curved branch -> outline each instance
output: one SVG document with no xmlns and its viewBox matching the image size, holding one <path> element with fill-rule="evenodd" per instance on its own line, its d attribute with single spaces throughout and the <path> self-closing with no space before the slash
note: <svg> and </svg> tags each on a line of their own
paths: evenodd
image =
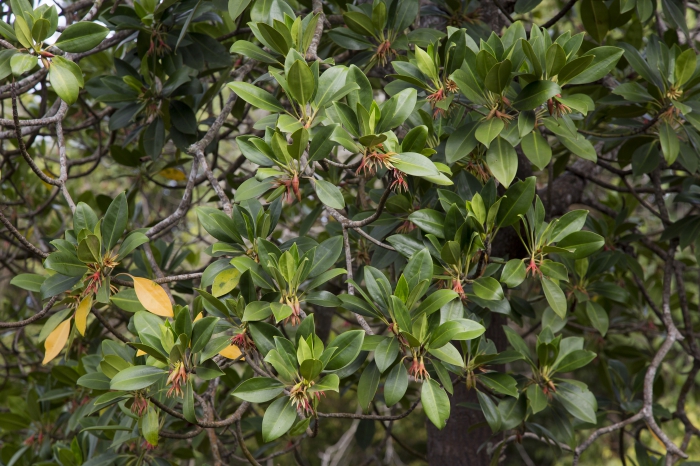
<svg viewBox="0 0 700 466">
<path fill-rule="evenodd" d="M 548 28 L 554 25 L 554 24 L 571 10 L 577 1 L 578 0 L 570 0 L 556 15 L 542 25 L 543 28 Z"/>
<path fill-rule="evenodd" d="M 225 427 L 231 425 L 240 419 L 251 404 L 248 402 L 243 402 L 235 412 L 229 417 L 220 421 L 205 421 L 197 420 L 196 425 L 203 428 L 212 428 Z M 174 417 L 187 421 L 184 415 L 170 408 L 153 397 L 149 397 L 151 402 L 162 410 Z"/>
<path fill-rule="evenodd" d="M 420 399 L 417 399 L 409 409 L 403 413 L 393 416 L 357 414 L 355 413 L 317 413 L 319 418 L 334 418 L 359 419 L 389 421 L 393 421 L 405 418 L 420 404 Z"/>
<path fill-rule="evenodd" d="M 0 220 L 10 232 L 14 236 L 15 236 L 26 249 L 38 256 L 42 258 L 46 258 L 49 254 L 39 249 L 27 240 L 12 224 L 3 214 L 0 210 Z"/>
<path fill-rule="evenodd" d="M 375 221 L 380 216 L 391 193 L 391 189 L 387 188 L 380 199 L 376 211 L 368 217 L 359 221 L 353 221 L 344 216 L 334 208 L 328 206 L 324 206 L 325 210 L 329 212 L 332 216 L 346 228 L 361 228 Z"/>
<path fill-rule="evenodd" d="M 47 315 L 50 310 L 58 299 L 58 295 L 51 298 L 44 307 L 41 311 L 29 318 L 21 321 L 15 322 L 0 322 L 0 328 L 16 328 L 23 327 L 32 323 L 38 320 Z"/>
</svg>

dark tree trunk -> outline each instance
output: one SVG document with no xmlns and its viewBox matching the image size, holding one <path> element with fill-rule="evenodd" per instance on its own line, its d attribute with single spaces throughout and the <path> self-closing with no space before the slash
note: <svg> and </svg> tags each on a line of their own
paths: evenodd
<svg viewBox="0 0 700 466">
<path fill-rule="evenodd" d="M 450 397 L 451 411 L 450 417 L 445 428 L 439 431 L 431 422 L 427 421 L 428 435 L 428 441 L 427 445 L 429 464 L 437 466 L 489 466 L 490 460 L 485 448 L 478 451 L 481 445 L 488 441 L 492 434 L 490 428 L 486 425 L 484 416 L 480 411 L 469 409 L 458 405 L 458 403 L 478 403 L 475 390 L 467 390 L 465 382 L 460 382 L 454 386 L 454 395 Z M 493 340 L 499 350 L 503 349 L 507 344 L 504 333 L 500 327 L 506 323 L 505 317 L 493 313 L 491 324 L 487 329 L 486 334 L 487 338 Z M 484 424 L 470 431 L 471 427 L 481 423 Z"/>
</svg>

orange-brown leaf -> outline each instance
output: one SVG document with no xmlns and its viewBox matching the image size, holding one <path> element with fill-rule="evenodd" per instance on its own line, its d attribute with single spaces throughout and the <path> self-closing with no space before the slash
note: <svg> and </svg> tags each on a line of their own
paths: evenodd
<svg viewBox="0 0 700 466">
<path fill-rule="evenodd" d="M 61 323 L 50 333 L 45 342 L 45 357 L 42 364 L 46 364 L 58 356 L 65 345 L 68 339 L 70 332 L 70 318 Z"/>
<path fill-rule="evenodd" d="M 229 359 L 234 359 L 238 358 L 241 354 L 241 352 L 238 346 L 234 345 L 230 345 L 219 352 L 219 356 L 220 355 Z"/>
<path fill-rule="evenodd" d="M 139 277 L 132 277 L 134 282 L 134 286 L 137 297 L 140 303 L 149 311 L 157 315 L 164 317 L 173 317 L 173 310 L 171 302 L 163 287 L 156 283 L 148 279 Z"/>
<path fill-rule="evenodd" d="M 92 306 L 92 295 L 90 295 L 79 302 L 75 315 L 75 323 L 76 327 L 80 334 L 84 336 L 86 328 L 87 318 Z"/>
</svg>

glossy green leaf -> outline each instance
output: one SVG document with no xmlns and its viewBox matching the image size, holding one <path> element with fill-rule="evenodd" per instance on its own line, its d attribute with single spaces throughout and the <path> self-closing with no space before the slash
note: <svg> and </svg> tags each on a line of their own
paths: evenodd
<svg viewBox="0 0 700 466">
<path fill-rule="evenodd" d="M 507 188 L 508 188 L 515 177 L 518 166 L 518 159 L 514 148 L 507 140 L 501 137 L 497 137 L 490 146 L 486 154 L 486 162 L 491 172 L 496 179 Z"/>
<path fill-rule="evenodd" d="M 292 402 L 291 398 L 286 397 L 282 397 L 273 402 L 265 411 L 262 423 L 262 434 L 264 442 L 270 442 L 278 438 L 287 433 L 294 423 L 297 417 L 297 412 Z"/>
<path fill-rule="evenodd" d="M 532 110 L 546 103 L 547 100 L 562 92 L 561 87 L 557 84 L 551 81 L 543 80 L 532 82 L 526 86 L 518 95 L 513 102 L 513 107 L 519 110 Z"/>
<path fill-rule="evenodd" d="M 110 383 L 110 389 L 115 390 L 123 390 L 127 391 L 140 390 L 150 386 L 167 374 L 166 370 L 151 366 L 132 366 L 121 371 L 113 377 Z"/>
<path fill-rule="evenodd" d="M 82 21 L 70 25 L 63 31 L 54 45 L 64 51 L 74 53 L 86 52 L 98 46 L 109 34 L 109 30 L 105 27 L 94 22 Z"/>
<path fill-rule="evenodd" d="M 421 402 L 424 410 L 427 416 L 434 425 L 440 430 L 445 427 L 448 418 L 450 414 L 450 404 L 449 399 L 443 388 L 433 379 L 429 379 L 423 382 L 421 390 Z"/>
</svg>

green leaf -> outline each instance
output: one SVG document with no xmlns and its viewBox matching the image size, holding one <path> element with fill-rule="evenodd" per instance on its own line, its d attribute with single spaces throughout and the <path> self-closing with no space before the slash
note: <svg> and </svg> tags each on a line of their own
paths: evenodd
<svg viewBox="0 0 700 466">
<path fill-rule="evenodd" d="M 123 310 L 134 313 L 140 311 L 145 311 L 145 307 L 139 301 L 133 288 L 125 288 L 115 294 L 110 296 L 110 301 L 118 307 Z M 147 313 L 155 317 L 155 315 Z"/>
<path fill-rule="evenodd" d="M 282 333 L 274 326 L 264 322 L 250 322 L 248 326 L 251 336 L 261 354 L 265 354 L 276 348 L 274 337 L 283 337 Z"/>
<path fill-rule="evenodd" d="M 539 385 L 533 384 L 527 388 L 526 392 L 527 398 L 530 404 L 531 409 L 533 414 L 536 414 L 546 408 L 548 404 L 548 401 L 546 396 Z"/>
<path fill-rule="evenodd" d="M 81 376 L 76 383 L 78 385 L 94 390 L 106 391 L 110 390 L 110 380 L 107 376 L 102 373 L 98 372 L 94 372 Z"/>
<path fill-rule="evenodd" d="M 0 20 L 0 35 L 11 41 L 17 41 L 17 38 L 15 34 L 14 30 L 9 24 L 4 21 Z"/>
<path fill-rule="evenodd" d="M 122 390 L 127 391 L 140 390 L 150 386 L 167 374 L 166 370 L 151 366 L 131 366 L 126 369 L 121 371 L 111 379 L 110 386 L 110 390 Z"/>
<path fill-rule="evenodd" d="M 312 394 L 317 392 L 332 391 L 339 392 L 339 379 L 338 375 L 334 374 L 328 374 L 322 378 L 322 379 L 307 390 L 307 393 Z"/>
<path fill-rule="evenodd" d="M 101 261 L 100 239 L 94 235 L 89 235 L 79 243 L 77 251 L 78 259 L 85 263 L 97 263 Z"/>
<path fill-rule="evenodd" d="M 437 76 L 437 72 L 434 61 L 430 55 L 419 47 L 417 45 L 415 48 L 415 56 L 418 67 L 425 75 L 434 80 Z"/>
<path fill-rule="evenodd" d="M 281 103 L 270 93 L 251 84 L 243 82 L 233 82 L 228 84 L 229 88 L 245 101 L 257 108 L 275 113 L 281 112 L 285 112 L 285 110 Z"/>
<path fill-rule="evenodd" d="M 337 336 L 331 343 L 329 343 L 327 348 L 335 347 L 336 349 L 326 364 L 324 370 L 329 371 L 334 371 L 339 370 L 347 366 L 355 360 L 360 353 L 365 334 L 363 330 L 346 331 Z"/>
<path fill-rule="evenodd" d="M 548 49 L 545 56 L 546 60 L 546 72 L 548 77 L 557 76 L 559 72 L 563 67 L 566 63 L 566 54 L 562 46 L 557 43 L 553 43 Z"/>
<path fill-rule="evenodd" d="M 513 329 L 507 326 L 502 326 L 503 330 L 510 344 L 515 350 L 526 358 L 530 362 L 532 362 L 532 356 L 528 347 L 526 343 L 520 335 Z"/>
<path fill-rule="evenodd" d="M 343 14 L 343 18 L 348 28 L 354 32 L 364 36 L 374 36 L 374 26 L 370 17 L 363 13 L 358 11 L 349 11 Z"/>
<path fill-rule="evenodd" d="M 215 327 L 219 320 L 219 317 L 209 316 L 208 317 L 204 317 L 194 322 L 192 329 L 191 350 L 194 353 L 200 352 L 210 340 Z M 190 311 L 182 311 L 186 313 Z"/>
<path fill-rule="evenodd" d="M 626 100 L 637 103 L 651 102 L 655 100 L 653 96 L 640 84 L 636 82 L 630 82 L 628 83 L 624 83 L 618 86 L 613 90 L 613 94 L 620 95 Z"/>
<path fill-rule="evenodd" d="M 489 396 L 477 390 L 478 401 L 484 415 L 489 426 L 494 433 L 499 431 L 502 423 L 500 413 L 497 406 Z"/>
<path fill-rule="evenodd" d="M 288 88 L 292 98 L 302 105 L 304 105 L 310 101 L 315 91 L 315 79 L 311 70 L 307 64 L 300 60 L 296 60 L 291 66 L 286 76 L 287 80 Z"/>
<path fill-rule="evenodd" d="M 344 303 L 340 306 L 362 316 L 369 317 L 374 317 L 381 318 L 382 315 L 378 309 L 363 299 L 357 296 L 346 294 L 342 294 L 337 297 Z"/>
<path fill-rule="evenodd" d="M 126 227 L 128 219 L 128 206 L 125 193 L 120 193 L 111 203 L 105 215 L 102 225 L 102 241 L 106 250 L 111 250 L 117 243 L 124 231 Z"/>
<path fill-rule="evenodd" d="M 74 277 L 81 277 L 87 270 L 87 266 L 74 255 L 67 252 L 58 251 L 50 254 L 45 260 L 44 265 L 47 269 L 53 270 L 63 275 Z"/>
<path fill-rule="evenodd" d="M 343 249 L 343 237 L 338 235 L 330 237 L 317 246 L 313 260 L 311 269 L 309 273 L 309 277 L 315 277 L 326 271 L 337 262 Z"/>
<path fill-rule="evenodd" d="M 14 31 L 16 37 L 19 42 L 27 49 L 31 49 L 33 44 L 31 32 L 29 26 L 24 16 L 18 15 L 20 16 L 15 16 Z"/>
<path fill-rule="evenodd" d="M 591 322 L 591 325 L 604 337 L 608 331 L 609 325 L 609 318 L 607 313 L 601 305 L 591 300 L 585 302 L 585 308 L 586 314 Z"/>
<path fill-rule="evenodd" d="M 228 5 L 228 10 L 231 20 L 235 22 L 238 17 L 242 14 L 251 2 L 251 0 L 229 0 Z"/>
<path fill-rule="evenodd" d="M 293 425 L 297 417 L 297 412 L 290 397 L 283 397 L 274 401 L 267 409 L 263 417 L 262 426 L 262 431 L 263 441 L 266 443 L 273 441 L 285 434 Z"/>
<path fill-rule="evenodd" d="M 518 182 L 509 187 L 502 198 L 498 211 L 496 223 L 500 227 L 509 226 L 519 222 L 520 216 L 525 214 L 532 204 L 535 194 L 536 181 L 535 177 L 531 177 Z"/>
<path fill-rule="evenodd" d="M 526 269 L 522 259 L 512 259 L 506 263 L 501 273 L 500 281 L 510 288 L 518 287 L 526 278 Z"/>
<path fill-rule="evenodd" d="M 10 284 L 11 284 L 25 290 L 36 292 L 39 292 L 44 281 L 45 281 L 46 277 L 36 274 L 24 273 L 16 276 L 11 279 Z"/>
<path fill-rule="evenodd" d="M 567 311 L 567 302 L 565 294 L 560 287 L 554 280 L 544 277 L 543 276 L 540 280 L 547 302 L 552 309 L 560 318 L 564 319 Z"/>
<path fill-rule="evenodd" d="M 43 300 L 69 290 L 77 283 L 81 280 L 81 276 L 72 277 L 56 273 L 55 275 L 48 277 L 42 284 L 40 292 Z"/>
<path fill-rule="evenodd" d="M 149 240 L 147 236 L 140 232 L 136 231 L 129 234 L 125 239 L 120 246 L 117 258 L 122 259 L 139 246 L 148 242 Z"/>
<path fill-rule="evenodd" d="M 358 398 L 358 402 L 363 411 L 367 411 L 376 393 L 381 375 L 381 373 L 374 362 L 371 362 L 364 370 L 360 378 L 357 389 Z"/>
<path fill-rule="evenodd" d="M 697 61 L 696 52 L 691 49 L 687 49 L 679 55 L 676 59 L 674 72 L 675 80 L 674 86 L 681 87 L 692 78 L 695 72 Z"/>
<path fill-rule="evenodd" d="M 597 402 L 595 396 L 589 391 L 572 384 L 566 383 L 562 383 L 557 386 L 557 390 L 554 395 L 556 400 L 560 402 L 571 415 L 585 422 L 596 424 L 597 420 L 595 414 L 597 410 Z"/>
<path fill-rule="evenodd" d="M 265 51 L 261 48 L 246 40 L 238 40 L 230 47 L 230 53 L 235 54 L 239 54 L 258 61 L 270 64 L 278 63 L 278 60 L 271 54 Z"/>
<path fill-rule="evenodd" d="M 408 386 L 408 373 L 402 361 L 394 366 L 387 376 L 384 386 L 384 399 L 387 407 L 391 407 L 401 400 L 405 394 Z"/>
<path fill-rule="evenodd" d="M 261 321 L 268 318 L 272 314 L 271 303 L 264 301 L 254 301 L 247 304 L 242 318 L 241 320 L 245 322 Z"/>
<path fill-rule="evenodd" d="M 511 375 L 495 372 L 478 375 L 480 381 L 489 388 L 494 391 L 502 394 L 517 398 L 518 394 L 517 382 Z"/>
<path fill-rule="evenodd" d="M 503 121 L 498 118 L 490 118 L 492 119 L 480 123 L 476 129 L 475 134 L 476 139 L 487 147 L 489 147 L 492 141 L 500 134 L 504 127 Z"/>
<path fill-rule="evenodd" d="M 562 358 L 559 362 L 554 365 L 553 370 L 564 373 L 572 371 L 587 365 L 597 357 L 596 353 L 585 350 L 574 350 Z"/>
<path fill-rule="evenodd" d="M 68 26 L 60 36 L 54 45 L 64 51 L 74 53 L 86 52 L 94 48 L 102 42 L 109 34 L 109 30 L 105 27 L 97 23 L 88 21 L 82 21 Z"/>
<path fill-rule="evenodd" d="M 458 367 L 464 367 L 464 362 L 462 356 L 456 348 L 450 343 L 449 343 L 439 348 L 429 348 L 428 352 L 432 355 L 443 361 Z"/>
<path fill-rule="evenodd" d="M 319 375 L 323 368 L 323 363 L 318 359 L 305 359 L 300 365 L 299 372 L 305 380 L 309 381 L 313 381 Z"/>
<path fill-rule="evenodd" d="M 78 66 L 74 63 L 57 56 L 53 58 L 49 71 L 49 78 L 53 89 L 60 98 L 70 105 L 76 102 L 79 94 L 79 90 L 82 85 L 82 74 L 79 79 L 76 75 L 75 67 L 80 72 Z"/>
<path fill-rule="evenodd" d="M 470 340 L 478 337 L 485 332 L 485 328 L 480 324 L 471 319 L 459 319 L 450 320 L 443 323 L 431 334 L 429 345 L 432 348 L 441 348 L 452 340 Z"/>
<path fill-rule="evenodd" d="M 480 277 L 473 282 L 473 288 L 474 292 L 479 298 L 487 300 L 501 300 L 505 297 L 501 286 L 497 280 L 491 277 Z"/>
<path fill-rule="evenodd" d="M 494 142 L 489 148 L 486 154 L 486 162 L 490 170 L 496 179 L 507 188 L 515 177 L 518 165 L 518 159 L 514 148 L 507 140 L 501 137 L 497 137 Z"/>
<path fill-rule="evenodd" d="M 380 372 L 383 373 L 392 365 L 399 353 L 399 344 L 397 339 L 392 336 L 384 339 L 377 346 L 374 351 L 374 360 Z"/>
<path fill-rule="evenodd" d="M 412 213 L 408 216 L 408 220 L 415 224 L 425 232 L 432 234 L 439 238 L 444 238 L 444 223 L 445 219 L 444 214 L 432 209 L 422 209 Z"/>
<path fill-rule="evenodd" d="M 521 142 L 521 148 L 528 159 L 540 170 L 544 169 L 550 162 L 552 158 L 552 150 L 546 139 L 537 131 L 532 131 L 523 138 Z"/>
<path fill-rule="evenodd" d="M 476 147 L 478 142 L 475 135 L 478 123 L 474 122 L 470 122 L 465 125 L 458 128 L 451 134 L 447 140 L 445 148 L 445 154 L 447 163 L 450 165 L 468 156 L 471 151 Z"/>
<path fill-rule="evenodd" d="M 34 68 L 37 64 L 37 60 L 35 56 L 23 53 L 16 53 L 10 57 L 10 64 L 12 72 L 14 76 L 18 77 L 29 71 Z"/>
<path fill-rule="evenodd" d="M 588 212 L 587 210 L 580 209 L 568 212 L 559 218 L 553 221 L 553 226 L 549 238 L 549 243 L 556 243 L 572 233 L 579 231 L 583 228 Z"/>
<path fill-rule="evenodd" d="M 456 292 L 450 289 L 441 289 L 432 293 L 425 299 L 423 301 L 413 313 L 414 318 L 421 316 L 423 314 L 429 315 L 438 310 L 446 304 L 458 298 L 459 296 Z"/>
<path fill-rule="evenodd" d="M 442 387 L 433 379 L 429 379 L 423 382 L 421 390 L 421 402 L 424 410 L 427 416 L 434 425 L 440 430 L 444 428 L 449 417 L 450 413 L 450 404 L 448 396 Z"/>
<path fill-rule="evenodd" d="M 561 87 L 557 84 L 551 81 L 545 80 L 541 80 L 537 81 L 534 81 L 529 84 L 521 91 L 513 102 L 513 107 L 519 110 L 533 110 L 541 105 L 545 104 L 547 100 L 562 92 Z"/>
<path fill-rule="evenodd" d="M 581 74 L 588 69 L 594 60 L 593 55 L 585 55 L 571 61 L 562 67 L 557 76 L 557 81 L 560 86 L 565 84 Z"/>
<path fill-rule="evenodd" d="M 609 25 L 608 16 L 608 9 L 603 0 L 582 0 L 581 3 L 580 10 L 581 20 L 586 31 L 597 43 L 602 43 L 608 31 Z"/>
<path fill-rule="evenodd" d="M 335 185 L 327 181 L 319 179 L 315 179 L 314 182 L 316 194 L 321 202 L 326 205 L 335 209 L 343 209 L 345 206 L 345 202 L 342 194 L 339 188 Z"/>
<path fill-rule="evenodd" d="M 90 206 L 83 202 L 79 202 L 76 206 L 73 218 L 73 228 L 76 233 L 84 229 L 86 229 L 93 232 L 98 222 L 98 218 L 97 216 Z"/>
<path fill-rule="evenodd" d="M 32 27 L 32 36 L 37 43 L 42 43 L 50 34 L 51 23 L 48 20 L 43 18 L 40 18 L 35 21 Z"/>
<path fill-rule="evenodd" d="M 233 396 L 252 403 L 263 403 L 273 399 L 283 392 L 285 387 L 283 383 L 271 378 L 261 377 L 254 377 L 244 381 L 235 388 L 231 393 Z"/>
<path fill-rule="evenodd" d="M 275 180 L 268 180 L 261 182 L 253 178 L 249 178 L 240 185 L 236 190 L 234 196 L 235 201 L 238 202 L 256 198 L 267 192 L 275 186 Z"/>
<path fill-rule="evenodd" d="M 603 247 L 605 243 L 604 238 L 597 234 L 589 231 L 578 231 L 570 234 L 558 242 L 557 246 L 569 250 L 574 249 L 573 256 L 576 259 L 581 259 L 589 256 Z"/>
<path fill-rule="evenodd" d="M 484 83 L 487 89 L 497 94 L 501 94 L 507 87 L 511 81 L 510 75 L 512 66 L 510 60 L 507 59 L 493 66 L 487 73 Z"/>
<path fill-rule="evenodd" d="M 680 149 L 678 135 L 672 125 L 666 120 L 662 120 L 659 125 L 659 137 L 663 155 L 668 166 L 671 166 L 675 161 L 678 156 Z"/>
<path fill-rule="evenodd" d="M 142 417 L 142 421 L 141 425 L 142 433 L 145 439 L 150 445 L 155 446 L 158 444 L 159 432 L 160 428 L 159 421 L 159 417 L 157 411 L 153 407 L 149 405 L 146 414 Z"/>
<path fill-rule="evenodd" d="M 590 49 L 584 56 L 593 56 L 594 58 L 584 71 L 573 78 L 568 80 L 567 84 L 584 84 L 592 82 L 602 78 L 610 72 L 625 52 L 620 47 L 605 46 Z"/>
<path fill-rule="evenodd" d="M 437 176 L 440 174 L 434 163 L 422 154 L 410 152 L 405 152 L 392 157 L 391 160 L 393 166 L 400 171 L 413 176 Z"/>
</svg>

